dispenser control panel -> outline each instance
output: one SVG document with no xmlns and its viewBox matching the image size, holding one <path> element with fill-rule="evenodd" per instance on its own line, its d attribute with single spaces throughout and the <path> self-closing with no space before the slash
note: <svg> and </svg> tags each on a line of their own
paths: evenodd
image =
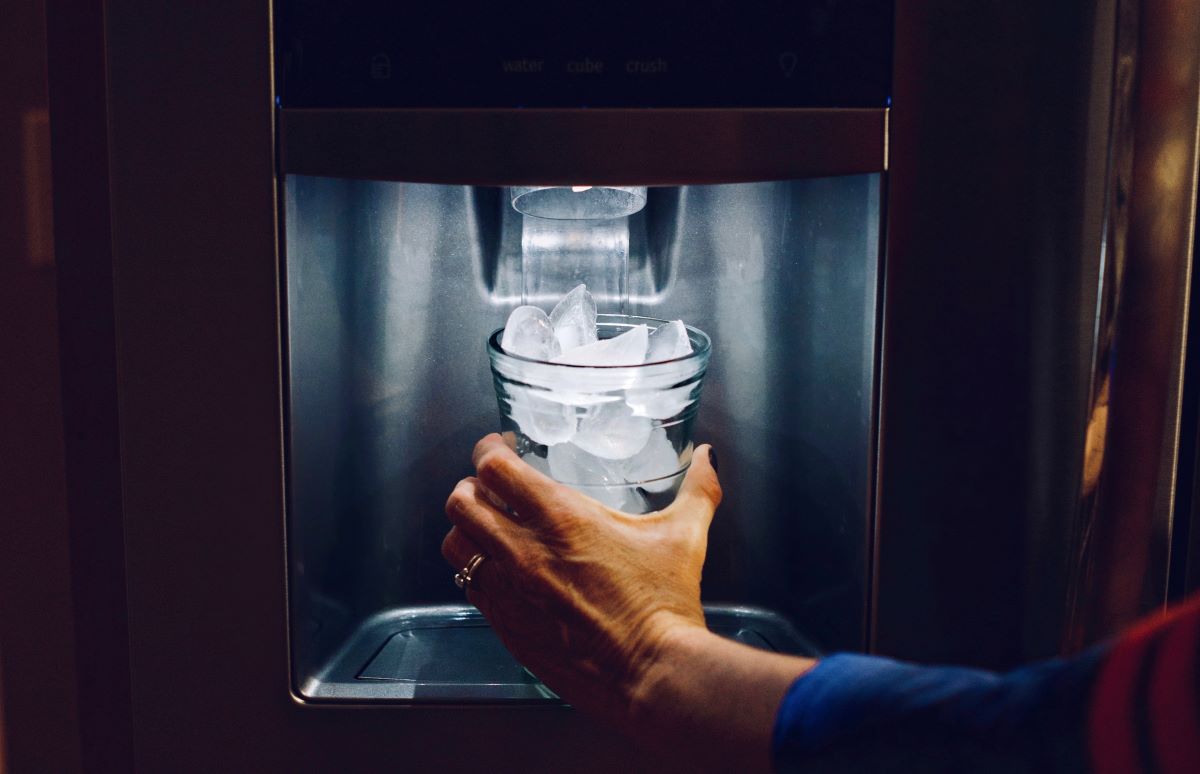
<svg viewBox="0 0 1200 774">
<path fill-rule="evenodd" d="M 376 0 L 278 0 L 275 5 L 275 44 L 278 102 L 288 108 L 501 107 L 882 107 L 889 104 L 893 5 L 889 0 L 672 0 L 653 2 L 572 3 L 559 1 L 395 3 Z"/>
</svg>

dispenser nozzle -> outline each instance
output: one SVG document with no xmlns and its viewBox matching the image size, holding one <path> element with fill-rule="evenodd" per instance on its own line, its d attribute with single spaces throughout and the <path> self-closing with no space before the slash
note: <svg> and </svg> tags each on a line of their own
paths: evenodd
<svg viewBox="0 0 1200 774">
<path fill-rule="evenodd" d="M 603 220 L 628 216 L 640 211 L 646 204 L 647 187 L 573 185 L 569 186 L 536 186 L 514 187 L 510 189 L 512 207 L 523 214 L 553 220 Z"/>
</svg>

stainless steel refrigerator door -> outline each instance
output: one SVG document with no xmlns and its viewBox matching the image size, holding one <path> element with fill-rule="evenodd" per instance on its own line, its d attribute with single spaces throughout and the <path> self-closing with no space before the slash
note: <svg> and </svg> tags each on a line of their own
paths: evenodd
<svg viewBox="0 0 1200 774">
<path fill-rule="evenodd" d="M 587 770 L 669 768 L 671 762 L 639 753 L 613 734 L 564 708 L 355 709 L 300 706 L 290 690 L 286 623 L 282 395 L 275 145 L 267 13 L 263 7 L 179 9 L 111 6 L 106 20 L 112 172 L 111 192 L 120 374 L 120 418 L 134 750 L 139 769 L 168 770 L 182 762 L 208 768 L 355 770 L 402 762 L 421 768 L 464 770 L 479 766 L 478 750 L 491 750 L 490 766 L 497 770 L 550 770 L 566 761 Z M 860 171 L 881 171 L 884 157 L 883 112 L 877 111 L 874 162 Z M 709 138 L 721 149 L 738 137 L 723 134 Z"/>
<path fill-rule="evenodd" d="M 109 4 L 88 40 L 106 49 L 86 96 L 108 130 L 109 198 L 56 204 L 56 228 L 70 231 L 99 210 L 112 228 L 116 353 L 107 353 L 120 382 L 107 393 L 119 395 L 121 522 L 104 530 L 124 546 L 124 578 L 108 579 L 118 593 L 107 616 L 128 622 L 132 746 L 138 769 L 364 770 L 403 761 L 417 767 L 476 771 L 483 748 L 493 770 L 547 770 L 568 761 L 597 770 L 666 768 L 671 761 L 639 759 L 622 740 L 562 710 L 334 710 L 299 707 L 290 694 L 287 658 L 276 198 L 269 6 Z M 1077 506 L 1077 486 L 1045 483 L 1078 479 L 1086 424 L 1098 233 L 1094 179 L 1104 156 L 1084 128 L 1109 111 L 1100 99 L 1082 110 L 1079 95 L 1103 93 L 1114 69 L 1104 31 L 1115 29 L 1113 4 L 1022 2 L 984 8 L 957 2 L 913 3 L 897 3 L 896 90 L 889 139 L 894 162 L 888 177 L 883 470 L 879 539 L 877 646 L 907 656 L 1001 663 L 1046 650 L 1061 629 L 1063 574 L 1040 586 L 1037 566 L 1057 566 L 1071 541 L 1058 530 Z M 80 260 L 105 260 L 104 251 L 58 242 Z M 81 685 L 108 665 L 78 658 Z M 50 18 L 60 32 L 89 20 L 57 13 Z M 1196 40 L 1194 2 L 1176 26 Z M 76 615 L 76 628 L 99 632 L 106 622 Z M 64 312 L 65 326 L 95 325 Z M 81 557 L 72 557 L 73 570 L 96 569 Z M 52 62 L 76 50 L 51 51 Z M 1047 270 L 1051 282 L 1030 282 Z"/>
</svg>

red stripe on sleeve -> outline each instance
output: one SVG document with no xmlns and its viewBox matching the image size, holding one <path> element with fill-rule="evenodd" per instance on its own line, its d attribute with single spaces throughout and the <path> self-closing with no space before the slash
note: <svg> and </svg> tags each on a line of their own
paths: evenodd
<svg viewBox="0 0 1200 774">
<path fill-rule="evenodd" d="M 1140 625 L 1117 641 L 1102 665 L 1093 689 L 1088 724 L 1088 736 L 1092 770 L 1096 774 L 1139 774 L 1143 771 L 1139 755 L 1134 718 L 1134 704 L 1138 677 L 1142 662 L 1164 619 L 1160 616 Z"/>
<path fill-rule="evenodd" d="M 1200 597 L 1195 597 L 1187 604 L 1146 621 L 1124 635 L 1115 643 L 1100 670 L 1093 688 L 1088 723 L 1088 742 L 1092 771 L 1098 774 L 1140 774 L 1143 770 L 1139 754 L 1134 705 L 1138 690 L 1138 675 L 1150 646 L 1166 627 L 1174 626 L 1175 632 L 1167 632 L 1173 643 L 1162 643 L 1180 654 L 1164 659 L 1161 651 L 1151 679 L 1156 683 L 1165 683 L 1163 690 L 1173 697 L 1160 707 L 1151 693 L 1156 709 L 1150 722 L 1159 721 L 1178 709 L 1180 698 L 1192 700 L 1190 726 L 1155 725 L 1153 735 L 1157 761 L 1165 761 L 1161 754 L 1167 748 L 1184 746 L 1183 738 L 1194 744 L 1200 731 L 1196 724 L 1195 671 L 1187 671 L 1193 680 L 1185 683 L 1178 659 L 1188 662 L 1190 670 L 1196 670 L 1196 640 L 1183 636 L 1184 645 L 1174 645 L 1182 630 L 1193 631 L 1200 616 Z M 1198 771 L 1191 757 L 1181 757 L 1185 764 L 1183 769 L 1167 769 L 1172 774 L 1180 770 L 1192 774 Z M 1193 756 L 1190 748 L 1181 754 Z"/>
<path fill-rule="evenodd" d="M 1197 659 L 1200 652 L 1200 606 L 1191 603 L 1181 617 L 1171 622 L 1160 647 L 1151 682 L 1149 697 L 1151 732 L 1156 759 L 1163 774 L 1198 774 L 1200 766 L 1200 699 L 1197 695 Z"/>
</svg>

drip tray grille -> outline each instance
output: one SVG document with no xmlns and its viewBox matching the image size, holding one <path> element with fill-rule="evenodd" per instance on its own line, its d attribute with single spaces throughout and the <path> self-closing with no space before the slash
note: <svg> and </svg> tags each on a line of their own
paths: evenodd
<svg viewBox="0 0 1200 774">
<path fill-rule="evenodd" d="M 415 627 L 392 634 L 375 658 L 358 674 L 359 679 L 415 682 L 425 684 L 487 685 L 496 684 L 516 687 L 536 684 L 537 680 L 517 663 L 504 647 L 492 629 L 484 623 L 461 622 L 449 625 Z"/>
</svg>

